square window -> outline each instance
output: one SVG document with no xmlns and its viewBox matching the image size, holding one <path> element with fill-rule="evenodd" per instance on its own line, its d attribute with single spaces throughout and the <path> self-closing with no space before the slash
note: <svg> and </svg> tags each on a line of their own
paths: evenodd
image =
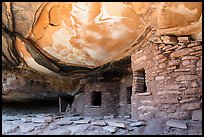
<svg viewBox="0 0 204 137">
<path fill-rule="evenodd" d="M 92 92 L 91 99 L 91 105 L 94 106 L 101 106 L 102 102 L 102 96 L 101 92 Z"/>
</svg>

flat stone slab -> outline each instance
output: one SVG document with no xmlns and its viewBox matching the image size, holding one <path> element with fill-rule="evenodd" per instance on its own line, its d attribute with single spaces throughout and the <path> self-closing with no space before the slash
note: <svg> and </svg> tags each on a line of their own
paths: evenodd
<svg viewBox="0 0 204 137">
<path fill-rule="evenodd" d="M 114 135 L 123 135 L 127 132 L 125 130 L 120 128 L 121 129 L 116 130 L 118 131 L 113 134 Z"/>
<path fill-rule="evenodd" d="M 37 123 L 48 123 L 52 122 L 53 118 L 52 120 L 52 117 L 34 117 L 33 119 L 32 117 L 32 122 Z"/>
<path fill-rule="evenodd" d="M 2 134 L 6 134 L 15 132 L 19 127 L 18 125 L 8 122 L 3 122 L 2 125 Z"/>
<path fill-rule="evenodd" d="M 93 120 L 93 117 L 83 117 L 84 120 Z"/>
<path fill-rule="evenodd" d="M 135 123 L 131 123 L 130 126 L 133 127 L 138 127 L 145 126 L 145 122 L 133 122 Z"/>
<path fill-rule="evenodd" d="M 133 122 L 139 122 L 137 121 L 139 120 L 135 119 L 129 118 L 131 119 L 126 119 L 126 121 Z"/>
<path fill-rule="evenodd" d="M 160 135 L 161 131 L 162 133 L 162 128 L 164 124 L 163 121 L 157 119 L 153 119 L 153 120 L 148 121 L 144 129 L 144 135 Z"/>
<path fill-rule="evenodd" d="M 123 128 L 125 128 L 125 124 L 123 123 L 114 122 L 110 121 L 105 121 L 109 126 L 113 126 Z"/>
<path fill-rule="evenodd" d="M 94 116 L 93 119 L 98 120 L 102 120 L 103 118 L 103 116 Z"/>
<path fill-rule="evenodd" d="M 172 120 L 168 120 L 166 123 L 166 125 L 170 127 L 174 127 L 182 129 L 187 129 L 187 126 L 185 122 L 177 120 L 171 119 Z"/>
<path fill-rule="evenodd" d="M 95 121 L 91 123 L 92 125 L 99 126 L 106 126 L 106 125 L 105 121 L 101 120 L 97 121 Z"/>
<path fill-rule="evenodd" d="M 128 119 L 132 117 L 130 115 L 126 115 L 122 117 L 126 119 Z"/>
<path fill-rule="evenodd" d="M 35 130 L 42 129 L 43 129 L 49 124 L 47 123 L 36 123 Z"/>
<path fill-rule="evenodd" d="M 84 118 L 80 116 L 76 116 L 74 117 L 69 117 L 68 119 L 71 121 L 75 121 L 82 120 Z"/>
<path fill-rule="evenodd" d="M 17 116 L 11 116 L 3 115 L 2 118 L 2 120 L 6 121 L 10 121 L 21 120 L 21 118 Z"/>
<path fill-rule="evenodd" d="M 56 124 L 61 126 L 70 125 L 74 122 L 73 121 L 69 121 L 59 120 L 61 121 L 57 121 Z"/>
<path fill-rule="evenodd" d="M 74 124 L 87 124 L 91 122 L 91 120 L 81 120 L 77 121 L 74 121 Z"/>
<path fill-rule="evenodd" d="M 111 116 L 103 116 L 103 119 L 113 119 L 114 117 L 114 115 L 109 115 Z"/>
<path fill-rule="evenodd" d="M 32 122 L 32 117 L 27 117 L 25 118 L 21 118 L 21 121 L 25 123 L 30 122 Z"/>
<path fill-rule="evenodd" d="M 21 132 L 25 134 L 26 133 L 28 133 L 34 130 L 36 126 L 35 124 L 29 123 L 22 123 L 24 124 L 20 124 L 19 127 L 21 131 Z"/>
<path fill-rule="evenodd" d="M 118 128 L 114 126 L 107 126 L 103 127 L 103 130 L 108 131 L 112 133 L 116 132 Z"/>
<path fill-rule="evenodd" d="M 126 128 L 128 131 L 133 131 L 133 127 L 127 125 Z"/>
<path fill-rule="evenodd" d="M 50 130 L 42 132 L 41 135 L 70 135 L 71 131 L 65 127 L 62 127 L 54 130 Z"/>
</svg>

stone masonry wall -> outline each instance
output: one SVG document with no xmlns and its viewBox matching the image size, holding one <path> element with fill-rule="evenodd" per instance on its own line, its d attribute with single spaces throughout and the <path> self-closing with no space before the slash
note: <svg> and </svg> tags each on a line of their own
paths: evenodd
<svg viewBox="0 0 204 137">
<path fill-rule="evenodd" d="M 154 39 L 153 41 L 146 44 L 140 49 L 139 49 L 133 53 L 132 58 L 133 79 L 132 90 L 133 88 L 132 97 L 131 116 L 134 118 L 147 120 L 153 118 L 168 118 L 183 119 L 187 119 L 191 118 L 193 111 L 201 108 L 202 98 L 201 100 L 202 92 L 202 42 L 195 41 L 191 41 L 189 37 L 162 36 L 160 39 Z M 141 85 L 138 89 L 138 84 L 142 83 L 142 81 L 138 82 L 139 76 L 136 75 L 144 68 L 145 73 L 145 77 L 143 81 L 145 81 L 147 89 L 146 93 L 139 93 L 138 90 L 142 90 Z"/>
<path fill-rule="evenodd" d="M 119 100 L 119 104 L 118 115 L 123 116 L 132 114 L 131 113 L 131 95 L 128 95 L 128 89 L 131 89 L 132 91 L 132 75 L 128 75 L 128 76 L 122 78 L 120 84 L 121 82 L 120 87 Z"/>
<path fill-rule="evenodd" d="M 119 82 L 93 82 L 95 83 L 90 83 L 86 84 L 84 91 L 84 115 L 95 116 L 103 116 L 112 115 L 116 115 L 118 114 L 119 102 L 119 93 L 120 89 Z M 93 106 L 91 103 L 91 96 L 92 92 L 101 92 L 102 99 L 101 100 L 101 106 Z"/>
</svg>

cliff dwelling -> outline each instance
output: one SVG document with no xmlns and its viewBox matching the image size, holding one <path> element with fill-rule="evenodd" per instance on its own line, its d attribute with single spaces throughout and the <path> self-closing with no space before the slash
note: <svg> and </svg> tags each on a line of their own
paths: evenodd
<svg viewBox="0 0 204 137">
<path fill-rule="evenodd" d="M 56 135 L 94 135 L 98 134 L 105 135 L 202 135 L 202 2 L 79 2 L 2 2 L 2 99 L 3 103 L 2 116 L 2 134 L 22 135 L 27 134 L 38 135 Z"/>
</svg>

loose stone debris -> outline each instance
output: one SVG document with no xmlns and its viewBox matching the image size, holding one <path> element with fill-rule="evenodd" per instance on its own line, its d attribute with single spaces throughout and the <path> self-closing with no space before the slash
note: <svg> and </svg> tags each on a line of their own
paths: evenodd
<svg viewBox="0 0 204 137">
<path fill-rule="evenodd" d="M 36 118 L 32 118 L 32 121 L 35 123 L 48 123 L 52 122 L 52 117 L 34 117 Z"/>
<path fill-rule="evenodd" d="M 135 123 L 131 123 L 130 126 L 133 127 L 137 127 L 144 126 L 146 124 L 143 122 L 137 122 Z"/>
<path fill-rule="evenodd" d="M 103 129 L 112 133 L 116 132 L 118 128 L 113 126 L 106 126 L 104 127 L 103 128 Z"/>
<path fill-rule="evenodd" d="M 187 129 L 187 127 L 186 123 L 182 122 L 184 121 L 180 121 L 172 119 L 170 121 L 169 119 L 166 123 L 166 125 L 170 127 L 174 127 L 183 129 Z"/>
<path fill-rule="evenodd" d="M 71 115 L 69 116 L 65 115 L 59 116 L 59 114 L 48 115 L 44 115 L 38 114 L 32 116 L 20 114 L 15 116 L 10 122 L 11 118 L 7 115 L 3 114 L 2 118 L 2 134 L 5 135 L 150 135 L 181 134 L 185 135 L 186 134 L 202 134 L 201 128 L 202 126 L 201 121 L 197 120 L 173 120 L 175 119 L 168 120 L 161 120 L 155 119 L 151 122 L 152 121 L 141 121 L 134 119 L 126 119 L 116 116 L 115 118 L 107 119 L 102 118 L 102 119 L 97 116 L 96 117 L 80 116 L 76 115 L 76 116 Z M 189 128 L 187 128 L 187 123 L 188 125 Z M 57 115 L 59 117 L 56 119 Z M 167 123 L 165 125 L 164 121 Z"/>
</svg>

